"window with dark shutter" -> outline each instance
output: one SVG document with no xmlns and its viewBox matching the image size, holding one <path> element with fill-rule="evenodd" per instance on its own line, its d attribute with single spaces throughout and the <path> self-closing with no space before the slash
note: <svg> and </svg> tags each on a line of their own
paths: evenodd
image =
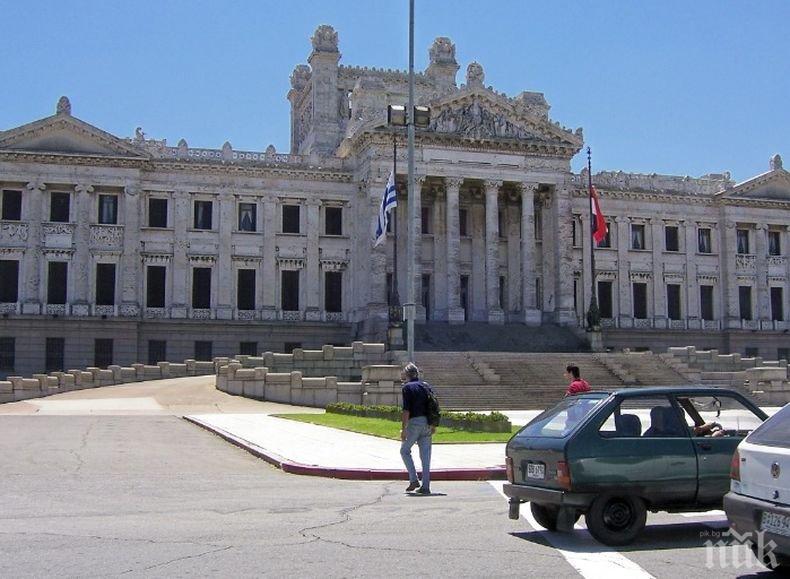
<svg viewBox="0 0 790 579">
<path fill-rule="evenodd" d="M 48 267 L 48 281 L 47 304 L 65 304 L 67 296 L 68 262 L 49 262 Z"/>
<path fill-rule="evenodd" d="M 343 235 L 342 220 L 342 208 L 338 207 L 326 207 L 325 212 L 325 235 Z M 388 223 L 392 217 L 392 212 L 388 221 Z"/>
<path fill-rule="evenodd" d="M 62 371 L 65 369 L 64 357 L 65 343 L 65 339 L 60 337 L 54 338 L 46 338 L 45 345 L 45 372 Z"/>
<path fill-rule="evenodd" d="M 168 201 L 167 199 L 153 198 L 149 198 L 148 203 L 149 214 L 148 215 L 148 226 L 158 228 L 167 228 L 167 209 Z"/>
<path fill-rule="evenodd" d="M 679 232 L 678 227 L 674 226 L 665 226 L 665 250 L 669 252 L 679 252 Z"/>
<path fill-rule="evenodd" d="M 598 291 L 598 305 L 601 318 L 613 318 L 612 286 L 612 281 L 599 281 L 597 285 Z"/>
<path fill-rule="evenodd" d="M 115 296 L 116 268 L 115 264 L 99 263 L 96 267 L 96 305 L 115 305 Z"/>
<path fill-rule="evenodd" d="M 258 356 L 258 343 L 254 341 L 245 341 L 241 342 L 240 341 L 239 352 L 240 355 L 254 356 Z"/>
<path fill-rule="evenodd" d="M 148 340 L 148 365 L 155 365 L 161 361 L 167 361 L 167 342 L 164 340 Z"/>
<path fill-rule="evenodd" d="M 246 232 L 255 232 L 257 229 L 257 216 L 256 205 L 253 203 L 240 203 L 238 207 L 238 230 Z"/>
<path fill-rule="evenodd" d="M 148 266 L 147 269 L 146 307 L 153 308 L 165 308 L 166 266 Z"/>
<path fill-rule="evenodd" d="M 771 287 L 770 291 L 771 313 L 773 321 L 784 321 L 783 304 L 783 287 Z"/>
<path fill-rule="evenodd" d="M 281 297 L 282 309 L 285 311 L 299 311 L 299 270 L 287 270 L 281 272 Z"/>
<path fill-rule="evenodd" d="M 199 309 L 207 309 L 211 307 L 211 268 L 193 268 L 192 299 L 192 308 Z"/>
<path fill-rule="evenodd" d="M 15 337 L 0 337 L 0 371 L 5 372 L 11 372 L 15 370 Z"/>
<path fill-rule="evenodd" d="M 667 314 L 669 319 L 674 320 L 681 320 L 681 286 L 677 284 L 667 284 Z"/>
<path fill-rule="evenodd" d="M 195 360 L 200 361 L 211 361 L 213 358 L 213 342 L 209 341 L 195 341 Z"/>
<path fill-rule="evenodd" d="M 3 190 L 2 195 L 2 220 L 12 220 L 16 221 L 21 220 L 22 194 L 21 191 L 11 190 Z"/>
<path fill-rule="evenodd" d="M 70 193 L 52 192 L 50 199 L 50 222 L 69 222 L 70 214 Z"/>
<path fill-rule="evenodd" d="M 282 232 L 296 234 L 300 233 L 300 207 L 297 205 L 282 205 Z"/>
<path fill-rule="evenodd" d="M 0 302 L 5 303 L 14 303 L 18 301 L 19 271 L 19 260 L 0 260 Z"/>
<path fill-rule="evenodd" d="M 714 287 L 710 285 L 700 285 L 700 296 L 701 316 L 703 320 L 710 321 L 714 320 L 714 295 L 713 291 Z"/>
<path fill-rule="evenodd" d="M 113 364 L 113 339 L 97 338 L 94 342 L 94 366 L 101 368 L 105 368 L 108 366 Z"/>
<path fill-rule="evenodd" d="M 325 311 L 330 312 L 342 312 L 342 272 L 328 271 L 330 272 L 325 272 Z"/>
<path fill-rule="evenodd" d="M 240 310 L 255 310 L 255 269 L 239 269 L 237 276 L 237 308 Z"/>
<path fill-rule="evenodd" d="M 199 200 L 194 202 L 194 229 L 208 230 L 212 230 L 212 215 L 213 203 L 210 201 L 201 201 Z"/>
<path fill-rule="evenodd" d="M 633 283 L 633 317 L 637 319 L 647 319 L 647 284 L 643 283 Z"/>
<path fill-rule="evenodd" d="M 753 316 L 752 311 L 752 290 L 751 286 L 739 286 L 739 304 L 740 318 L 743 320 L 751 320 Z"/>
<path fill-rule="evenodd" d="M 118 197 L 115 195 L 99 195 L 98 224 L 117 224 L 118 204 Z"/>
</svg>

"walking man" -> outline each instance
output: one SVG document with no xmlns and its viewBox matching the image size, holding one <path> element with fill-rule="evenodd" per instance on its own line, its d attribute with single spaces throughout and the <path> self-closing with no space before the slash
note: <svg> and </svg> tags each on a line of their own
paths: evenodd
<svg viewBox="0 0 790 579">
<path fill-rule="evenodd" d="M 415 490 L 418 494 L 430 495 L 430 465 L 432 438 L 435 427 L 428 424 L 428 399 L 427 390 L 431 387 L 419 378 L 420 371 L 414 363 L 408 363 L 401 372 L 403 409 L 402 413 L 401 446 L 400 452 L 409 475 L 409 484 L 406 491 L 410 492 Z M 420 485 L 412 456 L 411 450 L 416 442 L 418 446 L 422 468 L 422 485 Z"/>
<path fill-rule="evenodd" d="M 589 383 L 580 377 L 580 371 L 578 366 L 574 364 L 570 364 L 566 366 L 565 377 L 570 383 L 566 391 L 565 396 L 572 396 L 586 392 L 591 390 Z"/>
</svg>

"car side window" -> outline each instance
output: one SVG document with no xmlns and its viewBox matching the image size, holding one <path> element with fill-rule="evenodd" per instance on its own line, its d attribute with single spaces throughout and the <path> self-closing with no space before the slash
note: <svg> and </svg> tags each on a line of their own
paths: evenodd
<svg viewBox="0 0 790 579">
<path fill-rule="evenodd" d="M 667 397 L 661 396 L 644 397 L 626 398 L 616 407 L 599 428 L 599 434 L 606 438 L 643 437 L 677 437 L 688 436 L 681 421 L 677 410 L 672 405 Z"/>
<path fill-rule="evenodd" d="M 687 427 L 693 436 L 745 436 L 759 426 L 762 422 L 762 418 L 739 400 L 725 393 L 713 395 L 676 396 L 676 400 L 683 411 L 683 416 Z"/>
</svg>

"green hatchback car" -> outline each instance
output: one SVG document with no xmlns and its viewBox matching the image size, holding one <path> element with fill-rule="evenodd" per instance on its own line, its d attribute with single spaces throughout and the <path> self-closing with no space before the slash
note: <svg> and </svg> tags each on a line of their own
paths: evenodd
<svg viewBox="0 0 790 579">
<path fill-rule="evenodd" d="M 583 513 L 589 531 L 598 541 L 612 546 L 631 543 L 645 527 L 647 511 L 702 511 L 721 508 L 723 496 L 729 491 L 731 459 L 740 441 L 767 418 L 764 412 L 738 392 L 719 388 L 673 386 L 625 389 L 613 392 L 592 392 L 566 398 L 534 419 L 511 438 L 506 447 L 507 482 L 503 490 L 509 498 L 509 517 L 518 520 L 521 503 L 529 502 L 532 514 L 540 525 L 551 531 L 569 531 Z"/>
</svg>

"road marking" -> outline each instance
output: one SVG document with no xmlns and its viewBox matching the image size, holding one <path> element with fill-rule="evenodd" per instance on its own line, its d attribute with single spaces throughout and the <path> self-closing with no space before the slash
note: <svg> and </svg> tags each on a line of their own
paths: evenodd
<svg viewBox="0 0 790 579">
<path fill-rule="evenodd" d="M 572 533 L 554 533 L 540 530 L 540 526 L 534 519 L 528 507 L 528 503 L 523 503 L 521 507 L 521 514 L 533 529 L 540 533 L 545 540 L 560 552 L 570 565 L 583 577 L 590 579 L 604 577 L 608 579 L 655 579 L 647 571 L 620 553 L 595 541 L 587 531 L 581 531 L 584 527 L 576 525 L 580 532 Z M 501 495 L 507 499 L 503 492 L 503 481 L 488 481 Z"/>
</svg>

